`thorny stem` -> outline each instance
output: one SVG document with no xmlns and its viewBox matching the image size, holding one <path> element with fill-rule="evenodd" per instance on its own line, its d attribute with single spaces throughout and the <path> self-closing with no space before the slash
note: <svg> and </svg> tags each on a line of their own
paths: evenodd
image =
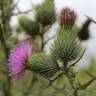
<svg viewBox="0 0 96 96">
<path fill-rule="evenodd" d="M 0 38 L 3 48 L 4 46 L 4 51 L 6 56 L 6 60 L 8 57 L 8 52 L 9 50 L 7 46 L 6 47 L 6 42 L 4 36 L 4 34 L 2 33 L 4 33 L 2 29 L 2 27 L 0 23 Z"/>
<path fill-rule="evenodd" d="M 4 34 L 6 30 L 5 25 L 6 19 L 4 13 L 5 15 L 4 11 L 4 7 L 5 7 L 3 3 L 5 1 L 2 1 L 1 8 L 2 9 L 1 14 L 1 20 L 3 21 L 0 21 L 0 37 L 1 43 L 4 48 L 5 53 L 6 57 L 7 60 L 8 56 L 8 53 L 9 49 L 8 49 L 4 35 Z"/>
<path fill-rule="evenodd" d="M 41 51 L 45 50 L 44 49 L 44 38 L 42 33 L 41 35 Z"/>
<path fill-rule="evenodd" d="M 72 79 L 68 73 L 67 71 L 66 75 L 70 83 L 72 88 L 75 89 L 74 84 L 74 80 L 72 80 Z"/>
<path fill-rule="evenodd" d="M 39 24 L 40 30 L 41 42 L 41 50 L 43 53 L 44 49 L 44 32 L 42 24 Z"/>
<path fill-rule="evenodd" d="M 72 70 L 70 66 L 69 67 L 67 66 L 67 62 L 63 62 L 65 66 L 64 67 L 65 74 L 69 81 L 69 82 L 73 90 L 75 90 L 76 89 L 74 85 L 75 74 L 71 70 Z M 72 74 L 70 74 L 72 72 Z M 74 75 L 74 77 L 72 75 Z M 77 96 L 78 96 L 78 93 Z M 70 73 L 69 72 L 70 72 Z"/>
<path fill-rule="evenodd" d="M 4 33 L 7 33 L 7 29 L 6 28 L 7 22 L 8 22 L 6 17 L 5 14 L 5 9 L 3 9 L 7 6 L 4 5 L 4 0 L 3 0 L 0 6 L 1 6 L 1 15 L 0 28 L 0 39 L 1 43 L 4 48 L 5 56 L 6 56 L 6 60 L 7 62 L 9 52 L 9 48 L 7 46 L 6 41 L 4 35 Z M 10 78 L 7 72 L 7 82 L 3 84 L 3 88 L 2 88 L 4 92 L 4 95 L 7 96 L 11 96 L 11 87 L 10 89 L 11 85 Z M 9 14 L 7 11 L 8 14 L 7 14 L 9 17 Z M 6 84 L 7 84 L 7 85 L 6 86 Z"/>
<path fill-rule="evenodd" d="M 68 68 L 67 63 L 68 62 L 63 61 L 64 67 L 64 69 L 63 69 L 65 72 L 65 74 L 68 79 L 70 83 L 72 88 L 74 89 L 74 85 L 72 84 L 74 84 L 72 79 L 71 78 L 70 74 L 69 73 L 71 70 L 71 68 Z"/>
<path fill-rule="evenodd" d="M 0 38 L 2 45 L 3 46 L 5 51 L 6 59 L 8 58 L 8 49 L 6 45 L 6 43 L 3 32 L 1 25 L 0 23 Z M 3 88 L 3 89 L 5 96 L 11 96 L 11 94 L 9 90 L 10 90 L 10 86 L 11 82 L 10 83 L 10 78 L 7 73 L 8 80 L 7 83 L 8 81 L 8 86 L 4 85 Z"/>
</svg>

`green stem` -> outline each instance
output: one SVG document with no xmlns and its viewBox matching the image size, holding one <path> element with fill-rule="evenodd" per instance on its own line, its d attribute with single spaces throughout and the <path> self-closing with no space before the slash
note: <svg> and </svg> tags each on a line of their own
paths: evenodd
<svg viewBox="0 0 96 96">
<path fill-rule="evenodd" d="M 41 42 L 41 50 L 43 53 L 44 49 L 44 44 L 45 46 L 44 41 L 44 32 L 42 24 L 39 24 L 40 28 L 40 32 Z"/>
<path fill-rule="evenodd" d="M 8 57 L 9 52 L 8 54 L 8 52 L 9 50 L 6 43 L 4 36 L 3 31 L 1 24 L 0 25 L 0 37 L 1 43 L 4 48 L 5 56 L 6 54 L 6 60 Z"/>
<path fill-rule="evenodd" d="M 41 50 L 43 53 L 44 49 L 44 38 L 42 33 L 41 35 Z"/>
<path fill-rule="evenodd" d="M 1 6 L 1 15 L 0 28 L 0 40 L 2 45 L 4 49 L 6 59 L 6 63 L 8 58 L 9 52 L 9 48 L 7 46 L 6 41 L 4 36 L 5 36 L 8 30 L 7 31 L 7 26 L 6 26 L 8 22 L 6 17 L 5 14 L 5 8 L 6 6 L 4 4 L 5 0 L 3 0 L 0 6 Z M 9 73 L 6 74 L 7 80 L 3 85 L 2 89 L 4 93 L 5 96 L 11 96 L 11 83 L 10 78 L 8 74 Z M 7 11 L 7 13 L 8 13 L 8 12 Z M 4 35 L 4 33 L 5 33 L 5 34 Z"/>
<path fill-rule="evenodd" d="M 1 43 L 4 48 L 5 56 L 6 54 L 6 60 L 8 57 L 8 47 L 6 46 L 6 42 L 4 36 L 1 24 L 0 25 L 0 37 Z M 7 96 L 11 96 L 10 89 L 11 82 L 10 81 L 10 77 L 8 75 L 7 73 L 7 75 L 8 81 L 7 79 L 8 84 L 3 86 L 4 95 Z"/>
<path fill-rule="evenodd" d="M 72 89 L 75 89 L 74 84 L 74 78 L 70 75 L 68 71 L 66 73 L 66 77 L 67 77 L 71 85 Z"/>
</svg>

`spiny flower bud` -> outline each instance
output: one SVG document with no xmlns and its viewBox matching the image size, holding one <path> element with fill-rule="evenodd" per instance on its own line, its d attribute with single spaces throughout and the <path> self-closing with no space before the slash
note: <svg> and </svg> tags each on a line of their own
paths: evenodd
<svg viewBox="0 0 96 96">
<path fill-rule="evenodd" d="M 52 57 L 51 58 L 55 60 L 55 59 L 59 60 L 57 61 L 60 68 L 62 67 L 62 63 L 60 62 L 63 62 L 64 66 L 64 67 L 71 61 L 73 61 L 77 59 L 80 55 L 82 51 L 82 48 L 80 43 L 78 39 L 77 38 L 75 31 L 73 30 L 68 29 L 66 30 L 62 28 L 61 29 L 57 37 L 54 42 L 54 43 L 51 48 L 51 55 Z"/>
<path fill-rule="evenodd" d="M 26 65 L 26 69 L 31 70 L 33 73 L 38 74 L 42 76 L 47 79 L 50 79 L 50 81 L 52 77 L 53 78 L 55 74 L 59 69 L 57 64 L 57 60 L 54 60 L 51 58 L 52 57 L 43 53 L 38 53 L 40 54 L 36 54 L 28 59 L 28 64 Z"/>
<path fill-rule="evenodd" d="M 77 17 L 75 12 L 71 9 L 67 7 L 65 8 L 63 8 L 60 14 L 59 18 L 59 22 L 61 26 L 69 26 L 67 27 L 71 26 L 69 27 L 73 26 L 74 22 L 75 24 L 76 17 Z"/>
</svg>

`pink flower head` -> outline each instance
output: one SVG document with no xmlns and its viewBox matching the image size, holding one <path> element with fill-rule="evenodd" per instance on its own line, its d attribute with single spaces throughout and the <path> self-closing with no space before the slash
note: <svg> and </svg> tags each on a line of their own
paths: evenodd
<svg viewBox="0 0 96 96">
<path fill-rule="evenodd" d="M 74 22 L 75 23 L 77 16 L 78 15 L 74 12 L 75 11 L 67 7 L 66 7 L 64 8 L 63 8 L 59 17 L 59 22 L 62 27 L 63 25 L 66 26 L 73 26 Z"/>
<path fill-rule="evenodd" d="M 20 79 L 23 75 L 25 68 L 25 64 L 26 66 L 27 61 L 31 54 L 32 47 L 30 43 L 31 42 L 25 41 L 23 42 L 17 46 L 17 47 L 12 50 L 10 55 L 9 56 L 9 60 L 8 58 L 9 63 L 8 64 L 9 74 L 10 76 L 14 76 L 16 79 Z"/>
</svg>

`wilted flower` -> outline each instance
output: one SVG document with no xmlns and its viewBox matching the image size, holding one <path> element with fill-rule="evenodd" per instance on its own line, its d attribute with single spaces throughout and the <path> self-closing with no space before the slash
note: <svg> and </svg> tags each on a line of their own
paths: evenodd
<svg viewBox="0 0 96 96">
<path fill-rule="evenodd" d="M 76 17 L 77 17 L 75 12 L 71 9 L 67 7 L 65 8 L 63 8 L 60 14 L 59 18 L 59 22 L 61 26 L 73 26 L 74 22 L 75 24 Z"/>
<path fill-rule="evenodd" d="M 8 66 L 9 74 L 10 76 L 14 76 L 16 79 L 20 79 L 23 75 L 25 68 L 25 64 L 26 66 L 27 61 L 31 54 L 32 47 L 30 43 L 31 42 L 25 41 L 23 42 L 17 46 L 17 47 L 12 50 L 9 56 L 8 62 Z"/>
</svg>

